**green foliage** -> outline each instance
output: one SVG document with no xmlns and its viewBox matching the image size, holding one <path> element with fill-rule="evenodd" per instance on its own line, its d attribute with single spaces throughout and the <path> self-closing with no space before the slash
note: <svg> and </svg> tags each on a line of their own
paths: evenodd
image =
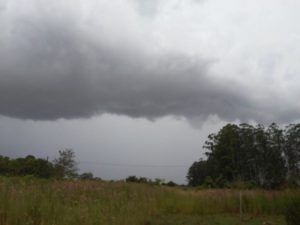
<svg viewBox="0 0 300 225">
<path fill-rule="evenodd" d="M 88 173 L 82 173 L 79 177 L 80 179 L 85 180 L 92 180 L 94 177 L 92 173 L 90 172 L 86 172 Z"/>
<path fill-rule="evenodd" d="M 192 186 L 196 186 L 204 183 L 206 179 L 209 174 L 208 162 L 201 159 L 200 161 L 196 162 L 194 162 L 190 168 L 189 167 L 187 178 L 189 180 L 189 184 Z"/>
<path fill-rule="evenodd" d="M 163 184 L 163 185 L 171 187 L 174 187 L 178 185 L 174 182 L 173 181 L 169 181 L 169 182 Z"/>
<path fill-rule="evenodd" d="M 203 185 L 213 187 L 222 187 L 231 186 L 230 183 L 235 183 L 237 180 L 254 185 L 267 188 L 278 188 L 289 181 L 295 184 L 299 184 L 300 170 L 300 124 L 296 125 L 290 125 L 284 130 L 281 129 L 274 123 L 267 128 L 261 125 L 253 126 L 246 124 L 236 125 L 232 124 L 228 124 L 221 129 L 217 134 L 210 134 L 204 146 L 206 150 L 207 159 L 194 162 L 189 169 L 187 177 L 190 186 L 194 186 Z"/>
<path fill-rule="evenodd" d="M 45 159 L 37 158 L 33 156 L 29 155 L 24 158 L 11 159 L 7 157 L 0 156 L 0 173 L 1 175 L 12 176 L 21 176 L 30 175 L 42 178 L 49 178 L 53 176 L 54 176 L 55 170 L 52 163 Z"/>
<path fill-rule="evenodd" d="M 167 183 L 164 182 L 164 179 L 156 178 L 153 180 L 150 179 L 145 177 L 139 177 L 139 178 L 135 176 L 131 175 L 133 176 L 128 176 L 125 180 L 126 182 L 139 183 L 155 185 L 163 185 L 172 186 L 176 186 L 176 184 L 175 183 L 171 181 Z"/>
<path fill-rule="evenodd" d="M 153 183 L 156 185 L 162 185 L 164 183 L 164 179 L 156 178 L 155 178 Z"/>
<path fill-rule="evenodd" d="M 286 131 L 284 152 L 286 157 L 287 167 L 288 173 L 288 177 L 291 182 L 295 182 L 300 181 L 300 124 L 292 124 L 288 126 L 287 125 Z"/>
<path fill-rule="evenodd" d="M 203 184 L 204 187 L 209 188 L 215 188 L 216 186 L 216 185 L 213 179 L 211 178 L 213 177 L 207 176 L 204 181 Z"/>
<path fill-rule="evenodd" d="M 59 150 L 59 157 L 54 160 L 54 164 L 59 178 L 66 178 L 71 179 L 77 177 L 78 173 L 77 175 L 78 168 L 77 167 L 78 163 L 75 160 L 75 152 L 71 149 L 66 149 L 64 150 Z"/>
<path fill-rule="evenodd" d="M 132 182 L 139 183 L 139 179 L 135 176 L 129 176 L 124 180 L 127 182 Z"/>
<path fill-rule="evenodd" d="M 0 155 L 0 175 L 5 176 L 32 176 L 42 178 L 73 178 L 77 176 L 77 163 L 75 160 L 75 154 L 72 149 L 67 149 L 59 152 L 59 157 L 52 162 L 48 161 L 48 159 L 37 158 L 31 155 L 26 156 L 25 158 L 21 158 L 11 159 L 9 157 L 5 157 Z"/>
<path fill-rule="evenodd" d="M 295 198 L 297 199 L 293 199 L 288 203 L 285 216 L 286 218 L 287 225 L 299 225 L 300 217 L 300 198 Z"/>
</svg>

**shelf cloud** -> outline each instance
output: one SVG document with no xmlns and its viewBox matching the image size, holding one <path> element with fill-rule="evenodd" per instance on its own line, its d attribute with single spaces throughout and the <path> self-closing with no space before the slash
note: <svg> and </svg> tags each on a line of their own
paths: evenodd
<svg viewBox="0 0 300 225">
<path fill-rule="evenodd" d="M 285 18 L 279 18 L 278 28 L 273 26 L 277 21 L 272 20 L 273 12 L 268 12 L 268 4 L 263 2 L 261 8 L 267 11 L 254 12 L 262 22 L 255 27 L 251 26 L 258 21 L 249 14 L 256 10 L 247 6 L 248 12 L 238 14 L 225 7 L 212 12 L 218 1 L 179 1 L 168 1 L 164 3 L 142 4 L 137 1 L 79 1 L 75 4 L 69 0 L 62 1 L 30 0 L 0 0 L 0 114 L 21 119 L 46 120 L 85 118 L 104 113 L 115 114 L 153 119 L 165 116 L 181 116 L 189 119 L 217 115 L 224 120 L 254 120 L 262 122 L 289 122 L 299 118 L 300 106 L 297 100 L 300 68 L 296 59 L 300 56 L 299 42 L 300 29 L 295 30 L 297 21 L 291 23 Z M 291 4 L 286 4 L 286 8 L 280 9 L 280 1 L 272 1 L 275 12 L 285 12 L 293 8 Z M 249 5 L 255 7 L 254 3 L 247 1 Z M 227 30 L 222 30 L 223 25 L 227 26 Z"/>
</svg>

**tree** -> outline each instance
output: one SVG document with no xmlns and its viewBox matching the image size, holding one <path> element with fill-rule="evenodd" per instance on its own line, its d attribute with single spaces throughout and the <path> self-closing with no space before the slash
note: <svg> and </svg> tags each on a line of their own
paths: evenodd
<svg viewBox="0 0 300 225">
<path fill-rule="evenodd" d="M 300 124 L 291 124 L 286 128 L 285 133 L 285 142 L 286 142 L 284 150 L 285 155 L 285 159 L 288 172 L 288 179 L 291 181 L 295 181 L 299 180 L 300 176 Z"/>
<path fill-rule="evenodd" d="M 300 173 L 300 124 L 290 125 L 284 130 L 280 129 L 278 125 L 273 123 L 267 128 L 260 124 L 255 127 L 244 123 L 240 125 L 230 124 L 225 125 L 217 134 L 210 134 L 203 147 L 206 151 L 207 159 L 198 162 L 194 162 L 189 169 L 187 177 L 190 185 L 196 185 L 203 184 L 207 178 L 211 179 L 217 187 L 228 182 L 232 183 L 239 181 L 250 183 L 269 188 L 275 188 L 281 185 L 288 179 L 294 183 L 299 183 Z"/>
<path fill-rule="evenodd" d="M 133 182 L 138 183 L 139 181 L 139 180 L 136 176 L 132 175 L 133 176 L 129 176 L 124 180 L 127 182 Z"/>
<path fill-rule="evenodd" d="M 55 167 L 57 176 L 59 178 L 65 178 L 70 179 L 75 178 L 79 175 L 77 175 L 78 167 L 78 162 L 75 161 L 75 154 L 73 150 L 71 149 L 67 149 L 63 150 L 59 150 L 59 157 L 54 160 Z"/>
<path fill-rule="evenodd" d="M 209 146 L 205 148 L 211 151 L 206 154 L 209 156 L 208 159 L 215 167 L 216 172 L 212 174 L 213 179 L 214 178 L 221 176 L 227 180 L 231 182 L 238 178 L 240 176 L 239 163 L 241 156 L 240 148 L 239 129 L 237 125 L 232 124 L 228 124 L 219 131 L 217 135 L 210 136 L 211 141 L 209 142 Z"/>
<path fill-rule="evenodd" d="M 194 162 L 190 168 L 189 168 L 187 177 L 188 183 L 189 185 L 193 186 L 202 185 L 205 181 L 205 179 L 210 175 L 209 172 L 207 163 L 208 162 L 201 159 L 197 162 Z"/>
<path fill-rule="evenodd" d="M 5 156 L 0 155 L 0 175 L 9 175 L 11 172 L 10 162 L 10 158 L 8 157 L 3 157 Z"/>
<path fill-rule="evenodd" d="M 23 176 L 30 175 L 42 178 L 48 178 L 53 177 L 55 173 L 53 164 L 46 159 L 38 158 L 33 157 L 35 156 L 29 155 L 24 158 L 11 159 L 7 157 L 4 157 L 0 155 L 0 175 L 13 176 Z"/>
<path fill-rule="evenodd" d="M 260 155 L 255 147 L 255 128 L 251 125 L 245 123 L 241 123 L 239 127 L 240 149 L 240 157 L 239 161 L 240 175 L 240 179 L 244 181 L 245 180 L 254 182 L 259 179 L 257 179 L 257 175 L 258 167 L 256 158 Z"/>
<path fill-rule="evenodd" d="M 263 166 L 265 173 L 265 186 L 272 188 L 280 185 L 284 183 L 286 176 L 286 169 L 284 160 L 283 156 L 284 142 L 283 130 L 279 129 L 279 127 L 274 123 L 272 123 L 268 128 L 266 131 L 267 139 L 267 144 L 266 148 L 264 152 L 264 166 Z"/>
<path fill-rule="evenodd" d="M 178 185 L 174 182 L 172 181 L 170 181 L 166 183 L 163 184 L 170 187 L 174 187 Z"/>
<path fill-rule="evenodd" d="M 94 177 L 92 172 L 84 172 L 86 173 L 82 173 L 79 177 L 80 179 L 85 180 L 92 180 Z"/>
</svg>

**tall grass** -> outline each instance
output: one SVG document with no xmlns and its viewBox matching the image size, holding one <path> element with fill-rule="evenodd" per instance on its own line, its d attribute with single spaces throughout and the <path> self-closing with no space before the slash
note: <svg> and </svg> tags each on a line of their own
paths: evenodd
<svg viewBox="0 0 300 225">
<path fill-rule="evenodd" d="M 296 190 L 273 191 L 259 190 L 242 190 L 242 197 L 240 199 L 239 190 L 223 189 L 217 190 L 186 191 L 176 190 L 168 192 L 166 196 L 162 199 L 161 206 L 167 213 L 204 215 L 209 214 L 225 213 L 240 214 L 240 200 L 242 201 L 242 213 L 254 215 L 284 215 L 287 203 L 292 199 L 300 195 L 300 191 Z"/>
<path fill-rule="evenodd" d="M 203 190 L 199 191 L 191 190 L 185 190 L 178 188 L 171 188 L 141 184 L 130 184 L 122 182 L 78 181 L 62 181 L 40 180 L 29 178 L 0 178 L 0 225 L 68 225 L 70 224 L 75 225 L 79 224 L 90 225 L 102 224 L 117 225 L 142 225 L 147 224 L 153 218 L 166 215 L 190 215 L 194 216 L 216 214 L 239 214 L 239 194 L 237 190 Z M 243 207 L 243 212 L 249 214 L 256 216 L 267 215 L 279 215 L 284 213 L 287 202 L 300 194 L 298 190 L 270 191 L 257 190 L 253 191 L 243 191 L 242 197 Z"/>
</svg>

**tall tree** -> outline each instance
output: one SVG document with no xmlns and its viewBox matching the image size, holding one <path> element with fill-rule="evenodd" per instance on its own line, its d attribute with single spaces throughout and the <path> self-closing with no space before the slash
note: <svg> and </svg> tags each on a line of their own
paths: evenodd
<svg viewBox="0 0 300 225">
<path fill-rule="evenodd" d="M 196 186 L 204 183 L 206 178 L 210 175 L 207 163 L 208 162 L 201 159 L 197 162 L 194 162 L 191 166 L 188 171 L 187 178 L 189 185 L 194 186 Z"/>
<path fill-rule="evenodd" d="M 229 181 L 234 181 L 239 175 L 239 168 L 238 161 L 241 156 L 239 150 L 240 149 L 239 130 L 238 126 L 232 124 L 228 124 L 223 127 L 215 137 L 214 140 L 212 151 L 209 155 L 208 161 L 209 160 L 213 161 L 216 166 L 218 172 L 218 176 L 222 176 L 224 178 Z"/>
<path fill-rule="evenodd" d="M 286 169 L 283 156 L 284 145 L 285 145 L 284 139 L 283 130 L 280 129 L 277 124 L 273 123 L 268 127 L 266 131 L 267 139 L 267 144 L 266 148 L 263 153 L 264 155 L 264 162 L 262 167 L 264 171 L 265 175 L 265 185 L 268 187 L 274 187 L 278 186 L 283 183 L 284 183 L 286 175 Z"/>
<path fill-rule="evenodd" d="M 279 128 L 277 124 L 273 123 L 267 128 L 260 124 L 253 126 L 245 123 L 240 125 L 230 124 L 225 125 L 217 134 L 210 134 L 203 147 L 206 151 L 207 160 L 195 162 L 189 169 L 187 177 L 191 185 L 200 185 L 206 177 L 210 177 L 214 181 L 223 180 L 233 182 L 238 180 L 255 182 L 257 185 L 271 188 L 278 187 L 286 181 L 287 177 L 295 179 L 299 181 L 300 175 L 300 124 L 288 126 L 285 131 Z"/>
<path fill-rule="evenodd" d="M 286 163 L 288 172 L 288 178 L 291 179 L 299 178 L 300 174 L 300 124 L 292 124 L 286 127 L 285 136 L 285 146 L 284 150 Z"/>
<path fill-rule="evenodd" d="M 59 150 L 59 157 L 54 160 L 55 167 L 58 175 L 58 177 L 65 178 L 73 178 L 77 177 L 78 166 L 78 162 L 75 161 L 75 152 L 71 149 L 66 149 L 64 150 Z"/>
<path fill-rule="evenodd" d="M 254 182 L 258 181 L 257 180 L 257 173 L 258 169 L 257 160 L 256 160 L 259 154 L 254 144 L 255 136 L 255 128 L 251 125 L 245 123 L 241 124 L 240 124 L 239 128 L 240 148 L 240 156 L 239 160 L 240 178 L 242 180 L 246 180 Z"/>
</svg>

